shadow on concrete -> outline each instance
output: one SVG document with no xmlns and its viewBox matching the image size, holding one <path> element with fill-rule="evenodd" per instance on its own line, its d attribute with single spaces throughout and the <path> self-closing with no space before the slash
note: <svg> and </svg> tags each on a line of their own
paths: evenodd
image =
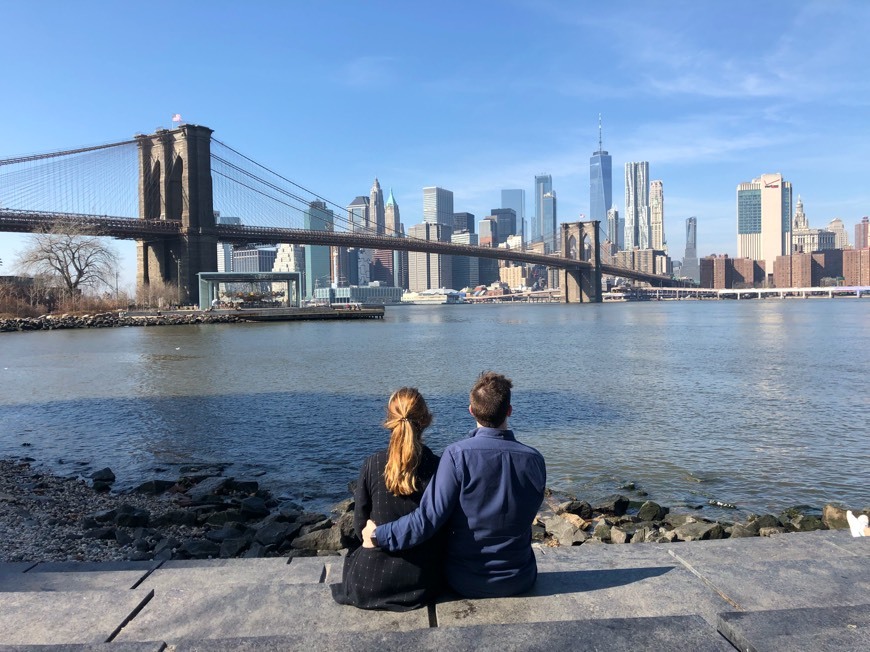
<svg viewBox="0 0 870 652">
<path fill-rule="evenodd" d="M 649 567 L 595 570 L 552 571 L 539 573 L 536 583 L 531 591 L 518 597 L 547 596 L 568 593 L 576 593 L 607 589 L 627 585 L 647 579 L 660 576 L 675 569 L 671 566 Z"/>
</svg>

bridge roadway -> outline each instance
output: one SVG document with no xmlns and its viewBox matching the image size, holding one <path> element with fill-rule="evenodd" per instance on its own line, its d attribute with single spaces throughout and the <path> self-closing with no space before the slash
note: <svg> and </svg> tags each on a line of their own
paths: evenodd
<svg viewBox="0 0 870 652">
<path fill-rule="evenodd" d="M 398 250 L 514 261 L 565 269 L 592 268 L 591 262 L 525 251 L 430 241 L 404 237 L 384 236 L 359 233 L 219 224 L 214 227 L 214 234 L 219 241 L 237 244 L 262 243 L 278 244 L 282 243 Z M 44 229 L 48 224 L 95 231 L 98 235 L 123 239 L 145 240 L 176 237 L 183 233 L 180 222 L 161 220 L 147 220 L 137 218 L 20 210 L 0 208 L 0 231 L 30 233 Z M 670 287 L 680 284 L 670 278 L 602 264 L 601 273 L 635 279 L 661 287 Z"/>
</svg>

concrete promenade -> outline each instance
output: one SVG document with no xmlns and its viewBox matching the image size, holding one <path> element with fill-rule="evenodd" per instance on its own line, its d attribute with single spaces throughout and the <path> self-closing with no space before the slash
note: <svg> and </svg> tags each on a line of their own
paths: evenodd
<svg viewBox="0 0 870 652">
<path fill-rule="evenodd" d="M 469 600 L 447 595 L 431 608 L 402 613 L 363 611 L 333 603 L 328 585 L 341 580 L 342 557 L 285 558 L 147 562 L 0 564 L 0 650 L 160 651 L 383 650 L 600 650 L 610 652 L 648 650 L 870 650 L 870 538 L 852 538 L 847 530 L 819 532 L 672 544 L 585 545 L 574 548 L 537 548 L 540 575 L 533 592 L 512 598 Z"/>
</svg>

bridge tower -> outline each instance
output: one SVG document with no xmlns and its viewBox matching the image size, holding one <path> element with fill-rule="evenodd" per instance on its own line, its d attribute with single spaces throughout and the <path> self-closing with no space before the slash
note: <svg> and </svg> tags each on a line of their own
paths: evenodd
<svg viewBox="0 0 870 652">
<path fill-rule="evenodd" d="M 179 288 L 179 300 L 183 303 L 197 303 L 199 291 L 197 273 L 217 270 L 217 242 L 213 204 L 210 150 L 212 129 L 195 125 L 182 125 L 179 129 L 169 130 L 162 129 L 151 135 L 137 135 L 139 154 L 139 218 L 144 219 L 175 221 L 181 224 L 181 234 L 178 238 L 145 240 L 137 242 L 137 285 L 142 286 L 158 280 Z"/>
<path fill-rule="evenodd" d="M 599 230 L 599 221 L 565 223 L 561 224 L 561 249 L 563 257 L 588 262 L 591 266 L 564 269 L 562 282 L 566 303 L 585 302 L 593 302 L 597 303 L 602 301 L 601 284 L 602 279 L 600 255 Z"/>
</svg>

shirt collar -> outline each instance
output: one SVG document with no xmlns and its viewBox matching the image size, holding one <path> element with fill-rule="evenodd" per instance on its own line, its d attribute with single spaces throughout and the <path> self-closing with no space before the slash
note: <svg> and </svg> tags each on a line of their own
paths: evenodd
<svg viewBox="0 0 870 652">
<path fill-rule="evenodd" d="M 504 440 L 515 441 L 515 437 L 513 431 L 509 429 L 500 430 L 502 429 L 484 427 L 479 427 L 469 432 L 469 437 L 482 437 L 499 439 Z"/>
</svg>

